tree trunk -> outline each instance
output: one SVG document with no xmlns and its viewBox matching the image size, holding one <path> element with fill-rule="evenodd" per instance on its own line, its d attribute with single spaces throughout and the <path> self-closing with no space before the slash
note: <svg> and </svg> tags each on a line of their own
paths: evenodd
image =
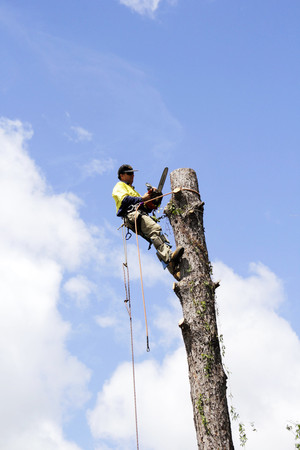
<svg viewBox="0 0 300 450">
<path fill-rule="evenodd" d="M 221 450 L 234 449 L 232 440 L 231 429 L 226 393 L 226 375 L 223 368 L 216 320 L 215 301 L 215 290 L 219 283 L 213 283 L 211 278 L 212 268 L 208 256 L 205 240 L 203 221 L 203 203 L 200 197 L 196 173 L 191 169 L 177 169 L 171 173 L 172 200 L 167 204 L 165 211 L 173 228 L 176 245 L 184 247 L 185 251 L 180 264 L 181 279 L 178 283 L 174 283 L 174 291 L 179 298 L 183 309 L 183 319 L 180 324 L 187 354 L 191 395 L 198 446 L 202 450 Z"/>
</svg>

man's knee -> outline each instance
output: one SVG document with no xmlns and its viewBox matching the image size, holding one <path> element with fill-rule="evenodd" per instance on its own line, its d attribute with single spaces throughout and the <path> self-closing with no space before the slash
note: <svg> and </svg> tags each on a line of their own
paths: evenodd
<svg viewBox="0 0 300 450">
<path fill-rule="evenodd" d="M 148 216 L 142 215 L 141 220 L 141 229 L 142 233 L 150 237 L 153 236 L 159 235 L 160 234 L 162 229 L 161 228 L 159 224 L 158 224 Z"/>
</svg>

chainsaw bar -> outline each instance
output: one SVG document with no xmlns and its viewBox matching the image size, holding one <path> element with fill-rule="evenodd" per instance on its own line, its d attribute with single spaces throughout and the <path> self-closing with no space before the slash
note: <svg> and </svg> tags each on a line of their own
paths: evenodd
<svg viewBox="0 0 300 450">
<path fill-rule="evenodd" d="M 154 210 L 158 208 L 160 206 L 162 198 L 161 199 L 162 194 L 162 190 L 164 186 L 168 171 L 168 167 L 166 167 L 163 171 L 157 189 L 153 190 L 153 187 L 148 183 L 146 183 L 146 186 L 149 193 L 151 190 L 151 197 L 153 200 L 146 204 L 146 208 L 150 210 Z M 156 198 L 156 197 L 161 197 L 157 199 Z"/>
<path fill-rule="evenodd" d="M 168 167 L 166 167 L 163 171 L 157 188 L 156 191 L 157 192 L 162 193 L 162 190 L 164 186 L 168 171 Z M 150 185 L 149 183 L 146 183 L 147 190 L 149 191 L 154 188 Z"/>
<path fill-rule="evenodd" d="M 168 167 L 165 167 L 162 173 L 157 189 L 160 192 L 162 192 L 168 172 Z"/>
</svg>

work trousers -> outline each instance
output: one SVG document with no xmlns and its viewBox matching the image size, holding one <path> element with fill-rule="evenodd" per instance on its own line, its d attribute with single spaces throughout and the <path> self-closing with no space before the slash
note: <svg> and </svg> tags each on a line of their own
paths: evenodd
<svg viewBox="0 0 300 450">
<path fill-rule="evenodd" d="M 162 234 L 162 230 L 159 224 L 154 220 L 146 213 L 138 211 L 133 211 L 128 213 L 124 220 L 125 225 L 133 231 L 135 232 L 135 218 L 137 213 L 138 234 L 150 241 L 155 247 L 157 256 L 162 263 L 168 264 L 170 261 L 172 253 L 170 244 L 167 238 Z"/>
</svg>

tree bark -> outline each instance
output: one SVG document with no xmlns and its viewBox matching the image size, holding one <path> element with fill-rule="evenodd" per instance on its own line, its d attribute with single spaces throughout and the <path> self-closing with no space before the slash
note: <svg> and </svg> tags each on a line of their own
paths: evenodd
<svg viewBox="0 0 300 450">
<path fill-rule="evenodd" d="M 174 283 L 174 291 L 180 300 L 183 311 L 183 320 L 178 324 L 181 328 L 187 354 L 191 395 L 198 446 L 202 450 L 234 450 L 226 393 L 226 375 L 223 368 L 216 320 L 215 299 L 215 290 L 218 285 L 211 280 L 212 267 L 208 257 L 203 226 L 203 203 L 200 197 L 196 173 L 191 169 L 177 169 L 171 173 L 172 200 L 167 204 L 165 211 L 173 228 L 176 245 L 184 247 L 185 251 L 180 264 L 181 279 L 178 283 Z"/>
</svg>

